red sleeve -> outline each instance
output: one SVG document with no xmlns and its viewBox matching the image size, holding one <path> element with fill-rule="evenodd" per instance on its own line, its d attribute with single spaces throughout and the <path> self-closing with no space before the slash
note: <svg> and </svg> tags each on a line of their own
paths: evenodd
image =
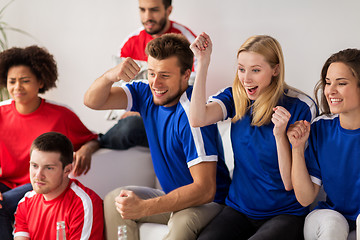
<svg viewBox="0 0 360 240">
<path fill-rule="evenodd" d="M 19 236 L 23 236 L 28 237 L 30 238 L 27 221 L 26 219 L 27 213 L 26 205 L 25 201 L 23 201 L 19 203 L 17 209 L 15 213 L 15 220 L 14 237 Z"/>
<path fill-rule="evenodd" d="M 71 214 L 67 217 L 71 218 L 66 222 L 70 223 L 68 225 L 67 238 L 70 240 L 80 240 L 82 235 L 83 228 L 84 222 L 84 215 L 83 206 L 80 201 L 72 204 L 72 209 Z"/>
<path fill-rule="evenodd" d="M 143 61 L 147 61 L 147 56 L 145 52 L 145 50 L 147 43 L 153 39 L 151 35 L 146 33 L 143 29 L 143 31 L 141 31 L 136 35 L 130 37 L 121 48 L 120 57 L 124 58 L 129 57 L 130 57 L 135 60 Z"/>
<path fill-rule="evenodd" d="M 120 51 L 120 57 L 126 58 L 127 57 L 132 57 L 132 54 L 131 45 L 129 41 L 127 41 L 122 47 Z"/>
<path fill-rule="evenodd" d="M 75 152 L 76 151 L 84 144 L 92 140 L 96 140 L 98 137 L 98 135 L 92 132 L 84 125 L 76 114 L 69 110 L 66 115 L 67 115 L 66 118 L 67 134 L 66 134 L 72 143 L 74 147 Z"/>
<path fill-rule="evenodd" d="M 93 226 L 90 238 L 92 240 L 103 240 L 104 238 L 104 223 L 103 206 L 103 202 L 100 197 L 96 196 L 96 197 L 93 201 L 94 210 L 93 215 Z"/>
<path fill-rule="evenodd" d="M 71 206 L 72 210 L 69 212 L 68 217 L 69 227 L 68 232 L 69 240 L 89 239 L 92 240 L 104 240 L 104 226 L 103 207 L 103 203 L 100 197 L 96 193 L 91 190 L 84 187 L 78 181 L 74 180 L 77 184 L 77 187 L 71 187 L 77 196 L 77 200 L 71 202 Z"/>
</svg>

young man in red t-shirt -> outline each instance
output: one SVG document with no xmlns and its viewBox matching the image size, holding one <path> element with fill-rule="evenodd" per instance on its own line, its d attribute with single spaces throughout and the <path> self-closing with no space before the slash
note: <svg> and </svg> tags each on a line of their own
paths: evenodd
<svg viewBox="0 0 360 240">
<path fill-rule="evenodd" d="M 72 144 L 68 138 L 60 133 L 53 132 L 49 132 L 41 135 L 35 139 L 31 147 L 30 154 L 30 178 L 33 190 L 25 194 L 24 198 L 19 202 L 17 210 L 15 214 L 15 221 L 14 240 L 26 240 L 30 239 L 43 240 L 55 240 L 57 232 L 57 222 L 65 222 L 66 240 L 90 239 L 99 240 L 104 239 L 103 234 L 104 225 L 102 200 L 95 192 L 85 187 L 76 180 L 70 179 L 68 176 L 72 170 L 73 152 L 73 148 Z"/>
</svg>

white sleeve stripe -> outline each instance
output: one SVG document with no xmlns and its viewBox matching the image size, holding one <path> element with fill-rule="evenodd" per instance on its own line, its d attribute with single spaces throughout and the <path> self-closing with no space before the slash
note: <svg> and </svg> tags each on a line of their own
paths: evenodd
<svg viewBox="0 0 360 240">
<path fill-rule="evenodd" d="M 81 188 L 73 182 L 71 185 L 71 188 L 75 193 L 81 200 L 83 204 L 84 209 L 84 222 L 80 240 L 84 240 L 89 239 L 89 238 L 91 234 L 93 223 L 93 207 L 91 199 L 87 193 Z"/>
<path fill-rule="evenodd" d="M 190 124 L 189 124 L 194 141 L 198 156 L 206 156 L 206 152 L 205 150 L 204 143 L 200 128 L 199 127 L 195 128 L 190 126 Z M 188 98 L 187 99 L 187 94 L 185 91 L 180 98 L 180 103 L 182 106 L 187 116 L 188 119 L 189 117 L 189 112 L 190 102 Z"/>
<path fill-rule="evenodd" d="M 24 196 L 18 203 L 19 204 L 25 201 L 25 198 L 30 198 L 36 195 L 36 192 L 32 190 L 27 192 L 26 192 Z"/>
<path fill-rule="evenodd" d="M 190 162 L 187 163 L 188 167 L 189 168 L 200 163 L 205 162 L 217 162 L 218 160 L 217 155 L 213 155 L 209 156 L 202 156 L 190 161 Z"/>
<path fill-rule="evenodd" d="M 9 100 L 5 100 L 0 102 L 0 106 L 9 105 L 10 105 L 13 100 L 14 99 L 7 99 Z"/>
<path fill-rule="evenodd" d="M 315 118 L 312 123 L 316 122 L 322 119 L 327 120 L 332 120 L 340 115 L 336 114 L 324 114 L 326 115 L 321 115 Z"/>
<path fill-rule="evenodd" d="M 142 82 L 146 84 L 149 84 L 148 80 L 144 79 L 140 79 L 136 80 L 132 80 L 131 82 L 124 82 L 126 83 L 120 86 L 125 92 L 127 97 L 128 105 L 126 109 L 124 110 L 129 111 L 130 111 L 133 106 L 133 100 L 132 95 L 128 87 L 127 88 L 127 84 L 132 84 L 136 82 Z"/>
<path fill-rule="evenodd" d="M 318 178 L 313 176 L 310 176 L 311 179 L 313 183 L 314 183 L 320 186 L 322 185 L 322 181 Z"/>
<path fill-rule="evenodd" d="M 36 192 L 33 190 L 31 191 L 26 192 L 23 198 L 18 202 L 18 206 L 23 202 L 24 202 L 26 198 L 30 198 L 36 195 Z M 20 232 L 16 233 L 17 234 L 23 234 L 23 233 L 27 234 L 29 233 L 23 232 Z M 13 235 L 16 236 L 15 234 L 15 232 L 16 228 L 14 228 L 13 231 Z M 18 209 L 16 207 L 15 214 L 16 214 Z M 15 219 L 14 224 L 16 226 L 16 221 Z M 18 235 L 21 236 L 25 236 L 23 235 Z M 30 236 L 26 236 L 24 237 L 28 237 Z"/>
<path fill-rule="evenodd" d="M 188 39 L 191 44 L 195 39 L 195 36 L 184 26 L 175 22 L 172 22 L 174 28 L 178 29 L 181 33 L 183 35 Z"/>
<path fill-rule="evenodd" d="M 30 238 L 30 236 L 28 232 L 18 232 L 14 234 L 14 238 L 17 237 L 26 237 Z"/>
<path fill-rule="evenodd" d="M 122 87 L 124 90 L 126 94 L 127 98 L 127 108 L 124 110 L 129 111 L 130 111 L 132 107 L 133 104 L 131 92 L 130 91 L 126 85 L 122 86 Z"/>
<path fill-rule="evenodd" d="M 226 107 L 222 101 L 216 98 L 210 97 L 209 100 L 209 102 L 215 102 L 219 104 L 222 110 L 223 114 L 223 119 L 221 120 L 225 120 L 227 116 L 227 111 Z"/>
<path fill-rule="evenodd" d="M 292 97 L 297 98 L 308 105 L 310 109 L 311 113 L 311 123 L 317 115 L 316 116 L 317 110 L 316 105 L 312 99 L 305 94 L 302 93 L 294 90 L 293 89 L 289 89 L 286 95 Z"/>
</svg>

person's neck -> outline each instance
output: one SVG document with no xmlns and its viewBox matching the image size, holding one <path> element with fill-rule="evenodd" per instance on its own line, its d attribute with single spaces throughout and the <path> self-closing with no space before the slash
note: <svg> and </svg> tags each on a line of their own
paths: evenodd
<svg viewBox="0 0 360 240">
<path fill-rule="evenodd" d="M 47 194 L 43 194 L 43 196 L 46 201 L 50 201 L 60 196 L 67 188 L 69 184 L 70 180 L 69 178 L 66 178 L 60 186 L 55 190 Z"/>
<path fill-rule="evenodd" d="M 354 112 L 344 113 L 340 113 L 339 115 L 340 123 L 341 127 L 345 129 L 352 130 L 359 129 L 360 127 L 360 111 L 352 111 Z"/>
<path fill-rule="evenodd" d="M 154 38 L 155 38 L 159 37 L 165 33 L 169 30 L 171 25 L 171 21 L 168 19 L 166 24 L 162 31 L 156 34 L 150 35 Z"/>
<path fill-rule="evenodd" d="M 41 103 L 41 99 L 39 96 L 36 100 L 29 103 L 22 104 L 22 103 L 15 102 L 15 106 L 17 111 L 22 114 L 29 114 L 33 112 L 38 109 Z"/>
</svg>

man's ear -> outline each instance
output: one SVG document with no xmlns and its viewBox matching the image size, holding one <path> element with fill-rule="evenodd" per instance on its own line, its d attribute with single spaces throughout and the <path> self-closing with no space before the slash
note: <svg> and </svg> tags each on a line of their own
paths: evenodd
<svg viewBox="0 0 360 240">
<path fill-rule="evenodd" d="M 166 9 L 167 15 L 168 17 L 171 13 L 173 8 L 174 7 L 170 6 Z"/>
<path fill-rule="evenodd" d="M 191 75 L 191 69 L 187 69 L 183 75 L 185 80 L 186 80 L 187 83 Z"/>
<path fill-rule="evenodd" d="M 65 165 L 64 172 L 67 176 L 68 175 L 72 172 L 73 168 L 73 164 L 68 164 L 66 167 Z"/>
</svg>

